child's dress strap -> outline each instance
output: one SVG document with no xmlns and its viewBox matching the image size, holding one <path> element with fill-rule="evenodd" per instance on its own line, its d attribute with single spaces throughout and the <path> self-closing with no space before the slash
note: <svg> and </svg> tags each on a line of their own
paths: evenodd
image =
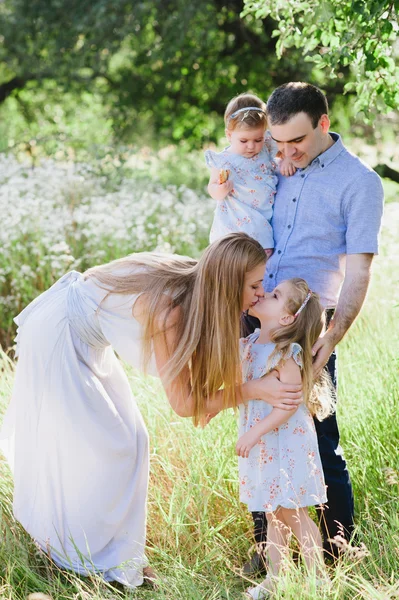
<svg viewBox="0 0 399 600">
<path fill-rule="evenodd" d="M 302 355 L 302 347 L 297 343 L 292 343 L 287 351 L 283 356 L 281 352 L 273 353 L 267 363 L 267 372 L 271 371 L 276 368 L 283 358 L 285 360 L 292 358 L 301 369 L 303 368 Z M 261 330 L 258 328 L 245 338 L 240 338 L 240 356 L 242 361 L 245 357 L 247 350 L 251 344 L 255 344 L 259 337 Z"/>
</svg>

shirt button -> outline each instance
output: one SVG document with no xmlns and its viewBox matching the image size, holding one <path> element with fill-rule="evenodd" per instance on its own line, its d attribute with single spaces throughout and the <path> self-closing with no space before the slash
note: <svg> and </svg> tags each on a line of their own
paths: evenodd
<svg viewBox="0 0 399 600">
<path fill-rule="evenodd" d="M 297 202 L 295 201 L 298 199 L 294 198 L 292 200 L 293 202 Z"/>
<path fill-rule="evenodd" d="M 321 167 L 324 168 L 324 164 L 321 164 Z"/>
<path fill-rule="evenodd" d="M 301 178 L 304 178 L 305 176 L 305 174 L 301 174 Z"/>
<path fill-rule="evenodd" d="M 269 274 L 269 278 L 273 278 L 273 274 Z"/>
<path fill-rule="evenodd" d="M 291 225 L 288 225 L 289 230 L 291 227 Z"/>
<path fill-rule="evenodd" d="M 280 250 L 279 249 L 277 253 L 280 254 L 281 254 L 282 251 Z"/>
</svg>

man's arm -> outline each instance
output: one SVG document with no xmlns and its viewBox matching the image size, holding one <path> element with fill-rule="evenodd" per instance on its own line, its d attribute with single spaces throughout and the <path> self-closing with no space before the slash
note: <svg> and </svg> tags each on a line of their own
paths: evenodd
<svg viewBox="0 0 399 600">
<path fill-rule="evenodd" d="M 353 323 L 360 311 L 366 296 L 371 274 L 371 266 L 374 255 L 368 253 L 347 255 L 346 260 L 346 272 L 335 313 L 324 336 L 317 341 L 313 348 L 313 353 L 315 357 L 313 367 L 315 378 L 319 375 L 322 369 L 327 363 L 330 356 L 334 348 L 342 339 Z"/>
</svg>

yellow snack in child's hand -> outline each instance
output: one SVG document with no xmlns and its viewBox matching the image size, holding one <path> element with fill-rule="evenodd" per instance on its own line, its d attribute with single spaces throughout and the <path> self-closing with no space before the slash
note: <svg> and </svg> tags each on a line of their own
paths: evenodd
<svg viewBox="0 0 399 600">
<path fill-rule="evenodd" d="M 221 169 L 219 173 L 219 184 L 221 184 L 225 183 L 228 179 L 230 171 L 227 169 Z"/>
</svg>

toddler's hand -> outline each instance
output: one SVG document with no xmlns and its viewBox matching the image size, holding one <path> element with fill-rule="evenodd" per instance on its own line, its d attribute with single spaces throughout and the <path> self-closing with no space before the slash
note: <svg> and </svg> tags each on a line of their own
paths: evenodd
<svg viewBox="0 0 399 600">
<path fill-rule="evenodd" d="M 240 437 L 236 445 L 236 454 L 244 458 L 248 458 L 250 452 L 252 448 L 256 445 L 258 441 L 258 437 L 250 430 Z"/>
<path fill-rule="evenodd" d="M 291 176 L 295 174 L 296 170 L 296 168 L 292 162 L 289 158 L 282 158 L 281 163 L 280 161 L 279 167 L 280 173 L 284 176 Z"/>
<path fill-rule="evenodd" d="M 234 188 L 232 180 L 229 179 L 224 182 L 225 183 L 219 184 L 220 195 L 224 194 L 223 195 L 222 197 L 225 198 L 233 189 Z"/>
<path fill-rule="evenodd" d="M 233 189 L 233 181 L 229 177 L 229 170 L 221 170 L 215 173 L 216 169 L 212 169 L 211 177 L 210 181 L 208 185 L 208 191 L 210 195 L 214 200 L 219 201 L 223 201 L 226 197 Z"/>
</svg>

